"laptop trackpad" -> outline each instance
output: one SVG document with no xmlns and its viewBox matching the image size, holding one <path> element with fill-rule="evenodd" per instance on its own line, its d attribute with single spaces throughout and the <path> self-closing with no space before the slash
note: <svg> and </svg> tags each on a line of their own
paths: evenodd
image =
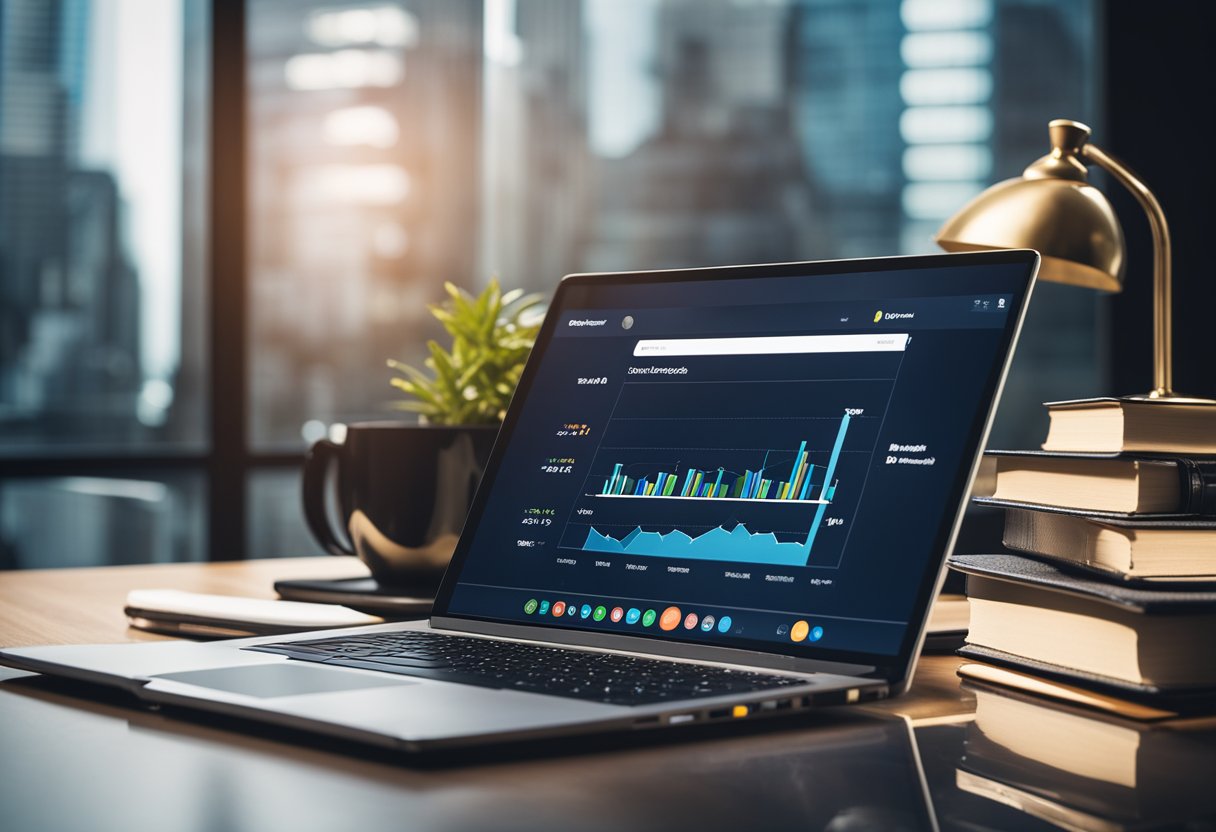
<svg viewBox="0 0 1216 832">
<path fill-rule="evenodd" d="M 363 674 L 336 669 L 325 669 L 287 662 L 270 664 L 232 667 L 164 674 L 154 677 L 252 697 L 265 698 L 294 696 L 416 684 L 410 680 L 384 675 Z"/>
</svg>

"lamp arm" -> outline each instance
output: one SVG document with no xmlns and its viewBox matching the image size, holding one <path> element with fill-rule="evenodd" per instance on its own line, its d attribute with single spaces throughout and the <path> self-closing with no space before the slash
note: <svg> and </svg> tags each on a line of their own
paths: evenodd
<svg viewBox="0 0 1216 832">
<path fill-rule="evenodd" d="M 1147 214 L 1154 243 L 1154 390 L 1148 395 L 1152 398 L 1169 398 L 1175 395 L 1172 388 L 1172 259 L 1171 241 L 1167 222 L 1160 204 L 1152 192 L 1126 165 L 1091 143 L 1087 143 L 1081 150 L 1081 155 L 1111 173 L 1136 199 Z"/>
</svg>

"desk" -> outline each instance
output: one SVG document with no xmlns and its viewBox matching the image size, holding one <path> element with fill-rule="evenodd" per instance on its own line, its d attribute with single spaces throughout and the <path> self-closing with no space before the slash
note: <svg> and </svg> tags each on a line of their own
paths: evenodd
<svg viewBox="0 0 1216 832">
<path fill-rule="evenodd" d="M 192 563 L 0 572 L 0 645 L 8 647 L 53 644 L 108 643 L 165 640 L 169 638 L 129 628 L 123 610 L 126 594 L 136 588 L 162 588 L 207 593 L 275 599 L 273 584 L 278 579 L 337 579 L 368 576 L 367 568 L 355 558 L 307 557 L 203 564 Z"/>
<path fill-rule="evenodd" d="M 722 829 L 915 828 L 931 825 L 925 782 L 939 818 L 959 814 L 1004 828 L 1026 818 L 1010 809 L 954 789 L 954 776 L 976 700 L 959 687 L 953 656 L 925 656 L 909 695 L 870 706 L 826 711 L 777 725 L 731 725 L 643 738 L 637 736 L 570 740 L 506 753 L 491 750 L 453 761 L 425 763 L 235 720 L 148 710 L 122 694 L 0 668 L 0 827 L 15 830 L 283 830 L 368 828 L 570 830 Z M 121 603 L 130 588 L 159 587 L 271 597 L 275 578 L 354 577 L 363 569 L 354 559 L 301 558 L 218 564 L 184 564 L 0 573 L 0 645 L 136 641 L 163 638 L 126 628 Z"/>
</svg>

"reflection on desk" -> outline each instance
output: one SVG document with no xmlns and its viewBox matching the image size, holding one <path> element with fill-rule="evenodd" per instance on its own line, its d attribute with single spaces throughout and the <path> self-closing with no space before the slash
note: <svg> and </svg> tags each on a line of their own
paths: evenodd
<svg viewBox="0 0 1216 832">
<path fill-rule="evenodd" d="M 350 746 L 323 751 L 298 736 L 232 721 L 199 721 L 143 710 L 128 700 L 88 687 L 3 670 L 0 685 L 0 796 L 5 828 L 25 830 L 242 829 L 382 829 L 387 819 L 412 829 L 620 830 L 911 829 L 933 827 L 910 725 L 905 719 L 846 711 L 758 730 L 711 730 L 650 747 L 645 738 L 576 740 L 557 749 L 497 751 L 427 766 Z"/>
<path fill-rule="evenodd" d="M 988 685 L 967 685 L 975 690 L 977 708 L 975 721 L 968 726 L 963 757 L 955 776 L 959 789 L 1012 807 L 1020 812 L 1072 828 L 1086 829 L 1139 828 L 1147 822 L 1172 825 L 1216 813 L 1216 793 L 1212 788 L 1216 767 L 1216 719 L 1175 719 L 1154 724 L 1048 702 Z"/>
<path fill-rule="evenodd" d="M 863 707 L 822 711 L 778 724 L 744 723 L 673 735 L 652 734 L 556 741 L 521 750 L 485 749 L 460 758 L 422 763 L 230 719 L 146 709 L 121 693 L 0 669 L 0 830 L 276 830 L 383 828 L 462 830 L 678 830 L 933 829 L 932 809 L 944 830 L 1030 829 L 1150 827 L 1183 818 L 1213 818 L 1216 789 L 1198 787 L 1216 766 L 1216 739 L 1211 731 L 1189 731 L 1181 744 L 1158 732 L 1168 725 L 1094 733 L 1096 715 L 1033 698 L 1016 702 L 1026 708 L 1001 715 L 980 692 L 960 688 L 955 656 L 922 656 L 909 694 Z M 0 645 L 158 639 L 126 627 L 121 604 L 131 588 L 146 586 L 269 597 L 276 578 L 348 578 L 363 569 L 353 558 L 300 558 L 291 560 L 0 573 Z M 1025 812 L 980 787 L 978 778 L 1036 797 L 1036 808 L 1058 798 L 1081 811 L 1070 816 Z M 1111 764 L 1123 781 L 1082 769 L 1087 748 L 1104 743 L 1090 759 Z M 990 763 L 1003 761 L 1021 773 L 1038 770 L 1040 780 L 1007 778 Z M 918 764 L 928 780 L 931 802 L 924 800 Z M 915 726 L 915 742 L 909 742 L 906 718 Z"/>
</svg>

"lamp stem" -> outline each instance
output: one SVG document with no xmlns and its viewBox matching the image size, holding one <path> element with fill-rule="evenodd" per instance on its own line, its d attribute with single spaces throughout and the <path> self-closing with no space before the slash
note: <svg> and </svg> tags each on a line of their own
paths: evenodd
<svg viewBox="0 0 1216 832">
<path fill-rule="evenodd" d="M 1081 149 L 1082 155 L 1108 171 L 1133 194 L 1147 214 L 1154 243 L 1154 388 L 1148 395 L 1151 399 L 1166 399 L 1175 397 L 1172 384 L 1172 258 L 1170 234 L 1164 213 L 1157 199 L 1144 183 L 1125 165 L 1090 142 Z"/>
</svg>

